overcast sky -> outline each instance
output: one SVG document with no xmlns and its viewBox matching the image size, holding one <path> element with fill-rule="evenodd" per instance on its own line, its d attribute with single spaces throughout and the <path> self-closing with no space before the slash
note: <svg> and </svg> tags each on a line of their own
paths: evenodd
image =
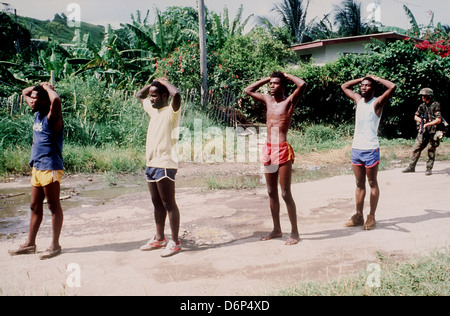
<svg viewBox="0 0 450 316">
<path fill-rule="evenodd" d="M 4 0 L 21 15 L 46 20 L 53 19 L 55 13 L 65 13 L 68 17 L 73 11 L 67 9 L 70 3 L 79 4 L 81 21 L 103 25 L 110 24 L 117 27 L 122 23 L 126 23 L 131 21 L 130 15 L 138 10 L 145 14 L 148 8 L 153 14 L 155 6 L 162 10 L 170 6 L 189 6 L 196 7 L 197 0 L 92 0 Z M 430 13 L 435 12 L 435 23 L 439 22 L 450 25 L 450 0 L 359 0 L 362 4 L 364 16 L 369 15 L 368 6 L 372 3 L 376 2 L 380 4 L 380 9 L 377 16 L 384 25 L 409 28 L 409 24 L 403 9 L 403 3 L 411 9 L 419 24 L 428 24 L 431 17 Z M 211 10 L 221 14 L 225 5 L 230 10 L 230 14 L 233 19 L 240 5 L 244 5 L 244 18 L 252 14 L 263 16 L 270 16 L 270 11 L 276 3 L 282 2 L 279 0 L 205 0 L 205 5 Z M 315 18 L 320 19 L 326 14 L 332 11 L 334 5 L 339 5 L 342 0 L 311 0 L 307 17 L 308 21 Z"/>
</svg>

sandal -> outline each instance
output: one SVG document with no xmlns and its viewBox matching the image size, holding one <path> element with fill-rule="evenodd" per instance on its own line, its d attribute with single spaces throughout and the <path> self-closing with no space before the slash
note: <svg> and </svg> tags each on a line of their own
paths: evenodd
<svg viewBox="0 0 450 316">
<path fill-rule="evenodd" d="M 37 247 L 35 246 L 28 246 L 24 247 L 20 245 L 19 248 L 13 250 L 9 250 L 8 252 L 11 256 L 22 255 L 31 254 L 35 254 L 37 249 Z"/>
<path fill-rule="evenodd" d="M 44 260 L 52 258 L 58 256 L 60 254 L 61 254 L 62 249 L 61 247 L 55 250 L 48 249 L 44 252 L 40 254 L 39 258 L 40 260 Z"/>
</svg>

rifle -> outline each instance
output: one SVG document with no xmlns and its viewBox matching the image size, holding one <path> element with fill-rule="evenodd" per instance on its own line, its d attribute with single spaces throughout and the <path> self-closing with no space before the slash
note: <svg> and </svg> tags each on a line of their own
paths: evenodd
<svg viewBox="0 0 450 316">
<path fill-rule="evenodd" d="M 421 122 L 420 125 L 420 131 L 419 129 L 420 134 L 423 134 L 425 131 L 424 126 L 427 120 L 428 120 L 429 122 L 430 118 L 428 111 L 428 109 L 425 105 L 425 111 L 421 112 L 420 115 Z"/>
</svg>

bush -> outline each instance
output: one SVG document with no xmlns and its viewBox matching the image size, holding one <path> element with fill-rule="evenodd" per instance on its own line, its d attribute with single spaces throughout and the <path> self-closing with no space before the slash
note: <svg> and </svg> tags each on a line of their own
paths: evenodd
<svg viewBox="0 0 450 316">
<path fill-rule="evenodd" d="M 239 97 L 244 97 L 243 89 L 252 82 L 268 76 L 275 70 L 280 70 L 290 61 L 294 60 L 296 55 L 287 47 L 261 28 L 255 28 L 249 34 L 232 36 L 225 42 L 223 47 L 215 51 L 208 51 L 208 84 L 210 91 L 216 95 L 220 95 L 225 92 L 232 92 Z M 199 76 L 200 71 L 199 48 L 196 43 L 179 47 L 166 58 L 157 60 L 157 70 L 154 77 L 168 77 L 173 84 L 183 90 L 192 89 L 199 89 L 201 84 Z M 257 117 L 262 118 L 259 107 L 255 107 L 252 100 L 245 98 L 242 103 L 242 111 L 251 119 Z"/>
<path fill-rule="evenodd" d="M 380 129 L 382 136 L 389 137 L 414 137 L 416 132 L 413 119 L 415 111 L 421 102 L 418 95 L 421 88 L 430 86 L 435 92 L 435 99 L 441 103 L 444 117 L 448 117 L 448 106 L 450 99 L 450 92 L 448 88 L 450 81 L 450 57 L 444 58 L 437 55 L 418 49 L 412 41 L 397 41 L 389 44 L 375 43 L 369 46 L 373 53 L 361 56 L 353 55 L 342 56 L 335 62 L 321 67 L 310 64 L 303 64 L 289 71 L 303 79 L 308 83 L 308 89 L 294 113 L 293 120 L 293 126 L 298 127 L 304 124 L 331 124 L 337 126 L 344 123 L 353 123 L 355 104 L 346 97 L 340 87 L 344 82 L 370 74 L 385 78 L 397 84 L 398 88 L 395 95 L 391 101 L 385 108 Z M 379 90 L 377 94 L 381 94 L 383 90 Z"/>
</svg>

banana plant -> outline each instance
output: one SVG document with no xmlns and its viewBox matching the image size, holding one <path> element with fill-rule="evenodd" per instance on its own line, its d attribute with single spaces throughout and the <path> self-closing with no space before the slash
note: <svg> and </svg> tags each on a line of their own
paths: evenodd
<svg viewBox="0 0 450 316">
<path fill-rule="evenodd" d="M 214 12 L 211 13 L 212 19 L 212 26 L 210 36 L 211 38 L 215 39 L 214 46 L 215 50 L 222 48 L 227 40 L 228 39 L 236 35 L 242 35 L 246 26 L 250 20 L 253 16 L 253 14 L 249 16 L 242 22 L 243 9 L 243 5 L 241 5 L 233 21 L 230 21 L 229 12 L 227 7 L 224 8 L 223 17 L 220 15 Z"/>
<path fill-rule="evenodd" d="M 91 59 L 79 70 L 74 74 L 77 75 L 90 70 L 95 70 L 96 76 L 99 76 L 111 83 L 116 83 L 117 79 L 130 74 L 127 70 L 126 63 L 116 45 L 117 35 L 112 30 L 111 25 L 108 25 L 99 51 L 91 50 L 93 54 L 93 58 Z"/>
<path fill-rule="evenodd" d="M 403 8 L 408 19 L 410 24 L 411 28 L 409 31 L 410 34 L 415 36 L 418 37 L 420 36 L 421 32 L 421 28 L 417 22 L 417 21 L 414 15 L 410 9 L 405 5 L 403 5 Z"/>
</svg>

